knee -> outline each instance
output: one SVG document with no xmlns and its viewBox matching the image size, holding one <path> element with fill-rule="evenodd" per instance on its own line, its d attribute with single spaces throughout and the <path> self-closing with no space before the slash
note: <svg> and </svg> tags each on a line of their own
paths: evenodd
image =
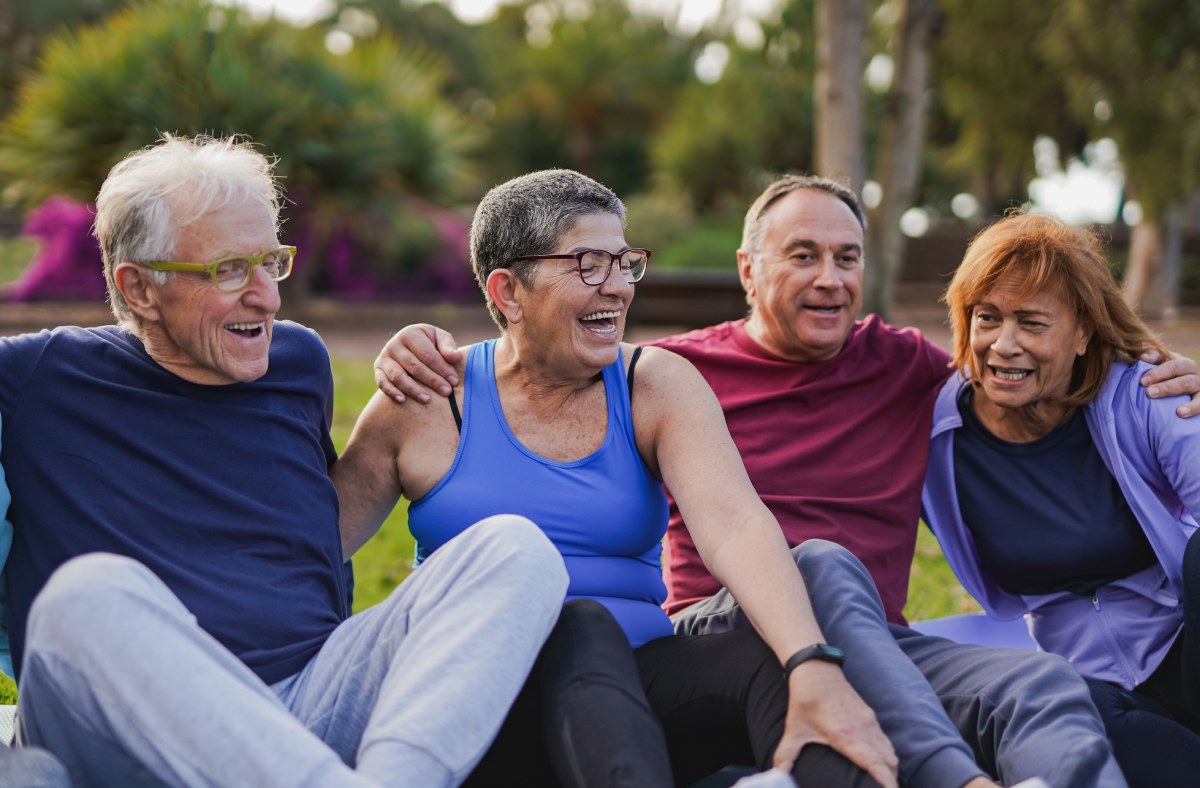
<svg viewBox="0 0 1200 788">
<path fill-rule="evenodd" d="M 530 519 L 517 515 L 503 514 L 489 517 L 475 524 L 468 532 L 476 542 L 476 548 L 488 556 L 489 560 L 515 576 L 531 584 L 531 592 L 543 587 L 547 594 L 559 601 L 566 592 L 568 578 L 561 554 L 544 533 Z"/>
<path fill-rule="evenodd" d="M 862 562 L 847 549 L 835 543 L 819 539 L 810 539 L 793 548 L 792 552 L 796 563 L 805 581 L 813 586 L 809 591 L 822 590 L 829 584 L 834 583 L 853 585 L 871 591 L 873 596 L 877 596 L 872 578 Z"/>
<path fill-rule="evenodd" d="M 119 600 L 143 594 L 154 576 L 143 565 L 129 558 L 105 553 L 93 553 L 74 558 L 60 566 L 52 575 L 31 604 L 27 630 L 28 650 L 32 651 L 48 638 L 68 637 L 86 641 L 92 636 L 82 634 L 103 627 L 100 622 L 110 619 L 121 606 Z"/>
<path fill-rule="evenodd" d="M 793 548 L 792 552 L 797 565 L 805 575 L 823 573 L 836 570 L 857 573 L 865 573 L 865 567 L 850 551 L 836 543 L 821 539 L 809 539 Z"/>
<path fill-rule="evenodd" d="M 609 610 L 597 601 L 585 598 L 571 599 L 563 605 L 559 620 L 560 628 L 575 633 L 608 637 L 616 635 L 625 640 L 624 633 L 619 624 Z"/>
<path fill-rule="evenodd" d="M 1041 713 L 1046 709 L 1054 709 L 1056 714 L 1081 712 L 1091 716 L 1093 703 L 1087 684 L 1072 665 L 1059 656 L 1042 652 L 1030 652 L 1002 649 L 1000 653 L 1005 657 L 1007 670 L 997 672 L 996 679 L 985 692 L 997 707 L 1007 705 L 1014 709 L 1024 708 L 1031 713 Z"/>
</svg>

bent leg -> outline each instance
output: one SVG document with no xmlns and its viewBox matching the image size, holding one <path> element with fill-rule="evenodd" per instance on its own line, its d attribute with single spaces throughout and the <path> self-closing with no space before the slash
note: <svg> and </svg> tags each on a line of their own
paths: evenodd
<svg viewBox="0 0 1200 788">
<path fill-rule="evenodd" d="M 938 698 L 921 672 L 900 649 L 886 623 L 882 604 L 867 569 L 847 550 L 826 540 L 808 540 L 791 551 L 805 582 L 818 623 L 827 642 L 847 652 L 844 670 L 847 680 L 873 710 L 898 755 L 901 782 L 914 788 L 959 786 L 983 774 L 958 730 L 947 717 Z M 685 610 L 675 617 L 676 632 L 702 634 L 750 626 L 748 621 L 727 589 Z"/>
<path fill-rule="evenodd" d="M 1069 664 L 1055 655 L 1014 649 L 1002 649 L 960 644 L 892 625 L 898 644 L 929 681 L 949 716 L 975 751 L 980 764 L 1007 785 L 1039 776 L 1051 785 L 1088 786 L 1125 786 L 1097 712 L 1082 679 Z"/>
<path fill-rule="evenodd" d="M 1116 759 L 1132 788 L 1183 788 L 1194 785 L 1200 772 L 1200 736 L 1169 717 L 1166 709 L 1149 699 L 1106 682 L 1088 679 L 1087 683 L 1113 746 Z"/>
<path fill-rule="evenodd" d="M 560 555 L 540 530 L 526 519 L 505 514 L 479 522 L 439 549 L 382 602 L 342 622 L 308 666 L 279 690 L 286 706 L 361 775 L 383 785 L 399 780 L 422 786 L 458 784 L 472 771 L 490 745 L 523 684 L 561 608 L 568 580 Z"/>
<path fill-rule="evenodd" d="M 664 734 L 645 697 L 627 637 L 609 611 L 591 599 L 576 599 L 565 604 L 527 683 L 486 756 L 467 782 L 468 786 L 509 786 L 517 775 L 528 785 L 555 784 L 566 786 L 643 786 L 653 788 L 673 783 Z"/>
<path fill-rule="evenodd" d="M 54 573 L 31 607 L 18 713 L 21 741 L 48 748 L 65 763 L 75 785 L 236 785 L 285 786 L 362 784 L 330 749 L 301 726 L 255 674 L 197 625 L 195 619 L 162 582 L 140 563 L 114 555 L 93 554 L 68 561 Z"/>
<path fill-rule="evenodd" d="M 752 763 L 762 771 L 771 767 L 775 749 L 782 736 L 787 710 L 787 686 L 777 657 L 752 628 L 742 628 L 719 634 L 665 637 L 646 643 L 634 653 L 650 706 L 662 722 L 677 784 L 689 784 L 732 763 Z M 878 785 L 867 773 L 825 745 L 809 745 L 802 750 L 792 774 L 801 785 L 866 787 Z"/>
</svg>

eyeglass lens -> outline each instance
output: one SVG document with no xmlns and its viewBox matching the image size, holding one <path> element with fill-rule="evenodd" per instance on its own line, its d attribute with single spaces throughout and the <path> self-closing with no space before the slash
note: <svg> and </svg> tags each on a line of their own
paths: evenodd
<svg viewBox="0 0 1200 788">
<path fill-rule="evenodd" d="M 224 261 L 216 268 L 215 275 L 219 288 L 223 290 L 238 290 L 250 280 L 255 260 L 248 258 L 232 258 Z M 292 256 L 288 249 L 279 249 L 264 255 L 261 263 L 268 277 L 275 281 L 283 280 L 291 272 Z"/>
<path fill-rule="evenodd" d="M 613 264 L 619 259 L 621 276 L 628 282 L 633 283 L 639 281 L 647 267 L 647 255 L 639 250 L 627 250 L 617 257 L 606 251 L 594 250 L 583 253 L 579 261 L 579 270 L 584 283 L 597 286 L 607 280 Z"/>
</svg>

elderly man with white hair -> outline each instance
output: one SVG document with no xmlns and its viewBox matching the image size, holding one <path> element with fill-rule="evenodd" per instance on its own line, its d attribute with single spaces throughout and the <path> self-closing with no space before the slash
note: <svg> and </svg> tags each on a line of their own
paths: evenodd
<svg viewBox="0 0 1200 788">
<path fill-rule="evenodd" d="M 380 605 L 350 616 L 350 576 L 338 526 L 339 501 L 328 474 L 337 457 L 330 438 L 333 384 L 327 352 L 313 331 L 274 317 L 280 306 L 278 283 L 290 273 L 296 250 L 278 240 L 279 190 L 266 157 L 238 139 L 168 137 L 116 164 L 99 192 L 96 221 L 116 326 L 59 329 L 0 340 L 0 407 L 14 541 L 7 565 L 12 648 L 20 687 L 18 721 L 20 741 L 47 747 L 67 765 L 75 785 L 312 785 L 456 785 L 470 772 L 490 744 L 558 615 L 567 581 L 562 561 L 547 539 L 527 520 L 505 515 L 480 523 L 420 568 Z"/>
</svg>

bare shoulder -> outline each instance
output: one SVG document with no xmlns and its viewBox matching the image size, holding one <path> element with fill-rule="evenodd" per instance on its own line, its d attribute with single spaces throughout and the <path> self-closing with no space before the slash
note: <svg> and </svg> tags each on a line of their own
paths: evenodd
<svg viewBox="0 0 1200 788">
<path fill-rule="evenodd" d="M 651 397 L 667 392 L 677 395 L 691 392 L 697 385 L 707 389 L 707 384 L 693 364 L 683 357 L 669 350 L 657 347 L 643 347 L 634 375 L 634 395 Z M 687 386 L 687 391 L 681 391 L 680 386 Z M 626 357 L 631 354 L 627 350 Z"/>
</svg>

